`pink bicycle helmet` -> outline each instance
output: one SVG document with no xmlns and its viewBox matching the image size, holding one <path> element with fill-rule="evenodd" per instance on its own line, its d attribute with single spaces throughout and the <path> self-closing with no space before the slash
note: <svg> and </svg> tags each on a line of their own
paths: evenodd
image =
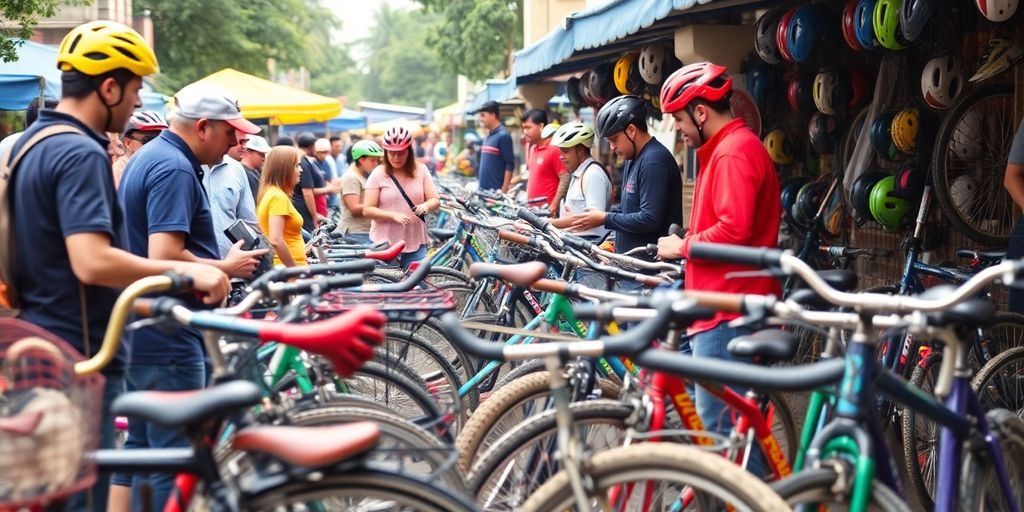
<svg viewBox="0 0 1024 512">
<path fill-rule="evenodd" d="M 412 142 L 412 137 L 409 131 L 405 128 L 401 126 L 394 126 L 386 131 L 383 137 L 383 142 L 381 145 L 386 151 L 400 151 L 404 150 L 410 146 Z"/>
</svg>

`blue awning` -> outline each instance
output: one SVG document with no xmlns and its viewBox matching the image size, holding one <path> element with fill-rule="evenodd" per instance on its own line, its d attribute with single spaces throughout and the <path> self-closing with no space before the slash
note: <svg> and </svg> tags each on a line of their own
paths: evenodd
<svg viewBox="0 0 1024 512">
<path fill-rule="evenodd" d="M 626 48 L 614 48 L 613 43 L 650 28 L 657 23 L 657 31 L 649 30 L 641 34 L 653 40 L 671 37 L 674 31 L 687 22 L 697 21 L 695 16 L 690 20 L 683 20 L 678 12 L 709 3 L 715 0 L 612 0 L 605 4 L 574 13 L 566 18 L 561 27 L 557 28 L 529 47 L 516 52 L 514 56 L 513 76 L 519 79 L 547 71 L 588 50 L 606 49 L 615 54 L 623 52 Z M 749 4 L 745 6 L 734 5 L 700 14 L 712 15 L 716 12 L 752 8 Z M 590 67 L 608 56 L 601 56 L 597 61 L 579 61 L 579 69 Z M 647 43 L 642 37 L 627 45 L 634 46 Z M 673 11 L 677 12 L 671 20 L 666 20 Z M 762 4 L 766 2 L 751 0 L 751 4 Z"/>
<path fill-rule="evenodd" d="M 61 87 L 61 75 L 56 64 L 58 52 L 56 48 L 25 40 L 17 49 L 17 61 L 0 63 L 0 109 L 9 110 L 25 110 L 29 103 L 40 96 L 40 91 L 48 99 L 59 99 Z"/>
<path fill-rule="evenodd" d="M 489 101 L 501 102 L 510 99 L 516 95 L 516 83 L 514 77 L 510 77 L 505 79 L 492 79 L 487 81 L 485 87 L 480 90 L 473 98 L 466 103 L 465 110 L 466 114 L 470 115 L 482 106 Z"/>
<path fill-rule="evenodd" d="M 343 109 L 340 115 L 324 123 L 309 123 L 293 125 L 284 125 L 280 127 L 280 133 L 293 133 L 306 131 L 323 133 L 326 129 L 333 133 L 337 133 L 346 131 L 366 128 L 368 124 L 367 117 L 364 113 L 351 110 Z"/>
</svg>

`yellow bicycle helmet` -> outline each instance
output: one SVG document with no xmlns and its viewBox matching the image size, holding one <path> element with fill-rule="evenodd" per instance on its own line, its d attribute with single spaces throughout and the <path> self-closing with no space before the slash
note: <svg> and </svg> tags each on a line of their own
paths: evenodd
<svg viewBox="0 0 1024 512">
<path fill-rule="evenodd" d="M 637 58 L 638 53 L 629 53 L 618 59 L 614 67 L 613 79 L 616 88 L 620 94 L 631 94 L 628 84 L 628 79 L 632 68 Z"/>
<path fill-rule="evenodd" d="M 769 132 L 765 137 L 763 143 L 768 152 L 771 159 L 775 164 L 784 165 L 792 163 L 794 158 L 794 151 L 792 142 L 786 132 L 781 129 L 776 129 Z"/>
<path fill-rule="evenodd" d="M 94 21 L 77 26 L 66 35 L 60 44 L 57 62 L 58 68 L 63 71 L 75 70 L 86 75 L 93 76 L 101 75 L 117 69 L 125 69 L 138 76 L 146 76 L 157 73 L 159 69 L 156 55 L 139 33 L 127 26 L 113 21 Z"/>
<path fill-rule="evenodd" d="M 900 110 L 893 119 L 891 126 L 891 137 L 894 144 L 901 152 L 908 154 L 913 154 L 916 149 L 916 138 L 918 133 L 919 119 L 919 110 L 915 107 Z"/>
</svg>

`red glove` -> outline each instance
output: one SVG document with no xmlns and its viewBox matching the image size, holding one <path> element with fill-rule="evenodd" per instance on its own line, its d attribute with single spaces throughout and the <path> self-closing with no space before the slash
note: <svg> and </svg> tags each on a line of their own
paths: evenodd
<svg viewBox="0 0 1024 512">
<path fill-rule="evenodd" d="M 363 366 L 365 362 L 373 358 L 375 346 L 380 345 L 385 339 L 383 328 L 387 320 L 384 314 L 367 306 L 361 306 L 339 316 L 325 320 L 306 324 L 291 324 L 269 323 L 260 330 L 260 339 L 266 341 L 277 341 L 325 357 L 340 376 L 349 376 Z"/>
</svg>

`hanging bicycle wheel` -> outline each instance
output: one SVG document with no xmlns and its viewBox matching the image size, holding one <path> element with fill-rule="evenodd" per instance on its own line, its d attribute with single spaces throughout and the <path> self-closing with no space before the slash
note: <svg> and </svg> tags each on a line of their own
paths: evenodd
<svg viewBox="0 0 1024 512">
<path fill-rule="evenodd" d="M 1010 85 L 997 85 L 980 89 L 962 98 L 944 119 L 938 133 L 932 159 L 932 167 L 935 197 L 952 225 L 966 236 L 979 243 L 995 246 L 1006 246 L 1014 224 L 1012 199 L 1003 187 L 1007 158 L 1016 127 L 1013 117 L 1013 93 Z"/>
</svg>

